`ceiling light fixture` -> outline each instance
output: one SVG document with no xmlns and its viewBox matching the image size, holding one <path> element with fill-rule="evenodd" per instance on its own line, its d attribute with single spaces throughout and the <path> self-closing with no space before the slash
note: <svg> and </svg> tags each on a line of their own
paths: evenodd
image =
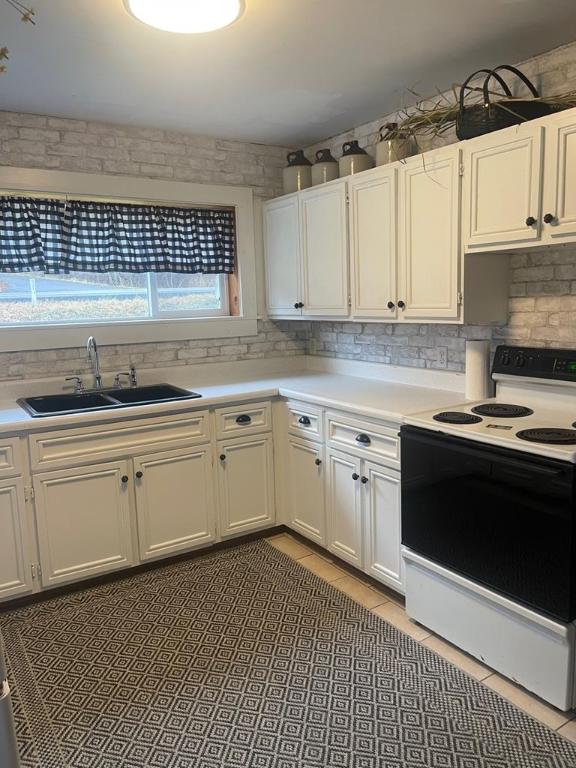
<svg viewBox="0 0 576 768">
<path fill-rule="evenodd" d="M 164 31 L 176 33 L 205 33 L 228 26 L 238 19 L 244 11 L 244 0 L 125 0 L 125 4 L 130 13 L 139 20 L 148 25 Z"/>
</svg>

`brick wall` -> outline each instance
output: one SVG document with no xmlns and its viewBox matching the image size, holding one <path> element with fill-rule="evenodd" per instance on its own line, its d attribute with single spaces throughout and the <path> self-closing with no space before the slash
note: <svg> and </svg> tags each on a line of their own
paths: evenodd
<svg viewBox="0 0 576 768">
<path fill-rule="evenodd" d="M 135 176 L 202 183 L 252 186 L 256 198 L 265 199 L 281 194 L 282 169 L 285 164 L 286 148 L 232 141 L 155 129 L 139 128 L 0 111 L 0 165 Z M 290 356 L 303 353 L 307 345 L 305 326 L 291 327 L 286 324 L 260 321 L 257 336 L 195 341 L 133 344 L 101 347 L 102 371 L 118 371 L 133 363 L 138 368 L 191 365 L 247 359 Z M 0 353 L 0 381 L 59 375 L 65 376 L 88 370 L 84 349 L 56 349 L 35 351 Z"/>
<path fill-rule="evenodd" d="M 534 346 L 576 347 L 576 246 L 565 246 L 515 254 L 511 258 L 510 315 L 508 324 L 501 328 L 426 324 L 414 325 L 391 324 L 311 323 L 309 354 L 330 356 L 419 367 L 439 368 L 438 351 L 443 348 L 447 351 L 447 367 L 452 370 L 464 371 L 465 339 L 491 339 L 494 347 L 497 343 L 524 344 Z M 527 74 L 545 95 L 576 89 L 576 41 L 519 64 L 520 69 Z M 310 159 L 318 148 L 330 147 L 336 157 L 340 156 L 343 142 L 354 138 L 373 156 L 380 125 L 395 120 L 396 114 L 390 114 L 318 143 L 304 150 Z M 441 143 L 450 143 L 457 140 L 455 134 L 447 134 Z M 423 140 L 420 149 L 425 150 L 438 143 Z"/>
<path fill-rule="evenodd" d="M 293 355 L 308 351 L 313 354 L 424 367 L 438 367 L 438 349 L 446 348 L 448 369 L 463 371 L 466 338 L 485 338 L 519 344 L 576 346 L 576 247 L 555 248 L 513 255 L 509 324 L 501 328 L 424 324 L 416 325 L 327 322 L 260 322 L 256 337 L 102 347 L 103 370 L 112 372 L 133 362 L 137 367 L 176 366 L 251 358 Z M 6 165 L 137 176 L 195 182 L 252 186 L 258 198 L 271 198 L 281 193 L 281 170 L 285 163 L 286 148 L 245 143 L 167 131 L 21 114 L 0 111 L 0 165 Z M 0 380 L 70 374 L 87 369 L 84 351 L 78 349 L 0 353 Z M 546 94 L 576 87 L 576 42 L 532 59 L 519 65 Z M 337 156 L 343 142 L 354 137 L 372 153 L 379 126 L 395 116 L 389 115 L 307 148 L 310 158 L 315 149 L 330 145 Z"/>
</svg>

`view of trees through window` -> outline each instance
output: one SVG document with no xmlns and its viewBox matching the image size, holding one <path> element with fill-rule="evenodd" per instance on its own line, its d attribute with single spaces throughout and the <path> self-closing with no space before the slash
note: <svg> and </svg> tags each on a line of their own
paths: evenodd
<svg viewBox="0 0 576 768">
<path fill-rule="evenodd" d="M 154 318 L 208 316 L 229 314 L 228 306 L 227 277 L 222 275 L 163 273 L 75 273 L 49 276 L 41 273 L 0 273 L 0 326 L 12 325 L 101 321 L 122 321 Z"/>
</svg>

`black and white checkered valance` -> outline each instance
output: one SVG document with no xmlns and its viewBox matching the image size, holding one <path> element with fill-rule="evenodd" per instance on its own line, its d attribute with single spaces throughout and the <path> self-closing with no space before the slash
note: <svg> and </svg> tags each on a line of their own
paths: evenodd
<svg viewBox="0 0 576 768">
<path fill-rule="evenodd" d="M 20 272 L 39 271 L 55 274 L 75 271 L 90 272 L 165 272 L 221 274 L 234 272 L 236 240 L 234 211 L 225 209 L 185 208 L 13 197 L 0 197 L 0 272 Z"/>
</svg>

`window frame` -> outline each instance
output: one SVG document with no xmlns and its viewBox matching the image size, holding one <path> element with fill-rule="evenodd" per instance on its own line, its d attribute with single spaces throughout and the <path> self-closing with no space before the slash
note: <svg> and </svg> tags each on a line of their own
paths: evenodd
<svg viewBox="0 0 576 768">
<path fill-rule="evenodd" d="M 236 250 L 238 299 L 228 307 L 232 315 L 198 315 L 183 317 L 178 314 L 142 319 L 122 321 L 100 321 L 13 326 L 0 326 L 0 351 L 18 351 L 76 347 L 82 346 L 89 335 L 97 335 L 100 344 L 139 343 L 257 335 L 257 321 L 255 229 L 253 192 L 251 188 L 169 181 L 133 177 L 10 167 L 0 167 L 0 195 L 69 197 L 105 202 L 214 207 L 230 207 L 235 209 L 237 246 Z"/>
</svg>

